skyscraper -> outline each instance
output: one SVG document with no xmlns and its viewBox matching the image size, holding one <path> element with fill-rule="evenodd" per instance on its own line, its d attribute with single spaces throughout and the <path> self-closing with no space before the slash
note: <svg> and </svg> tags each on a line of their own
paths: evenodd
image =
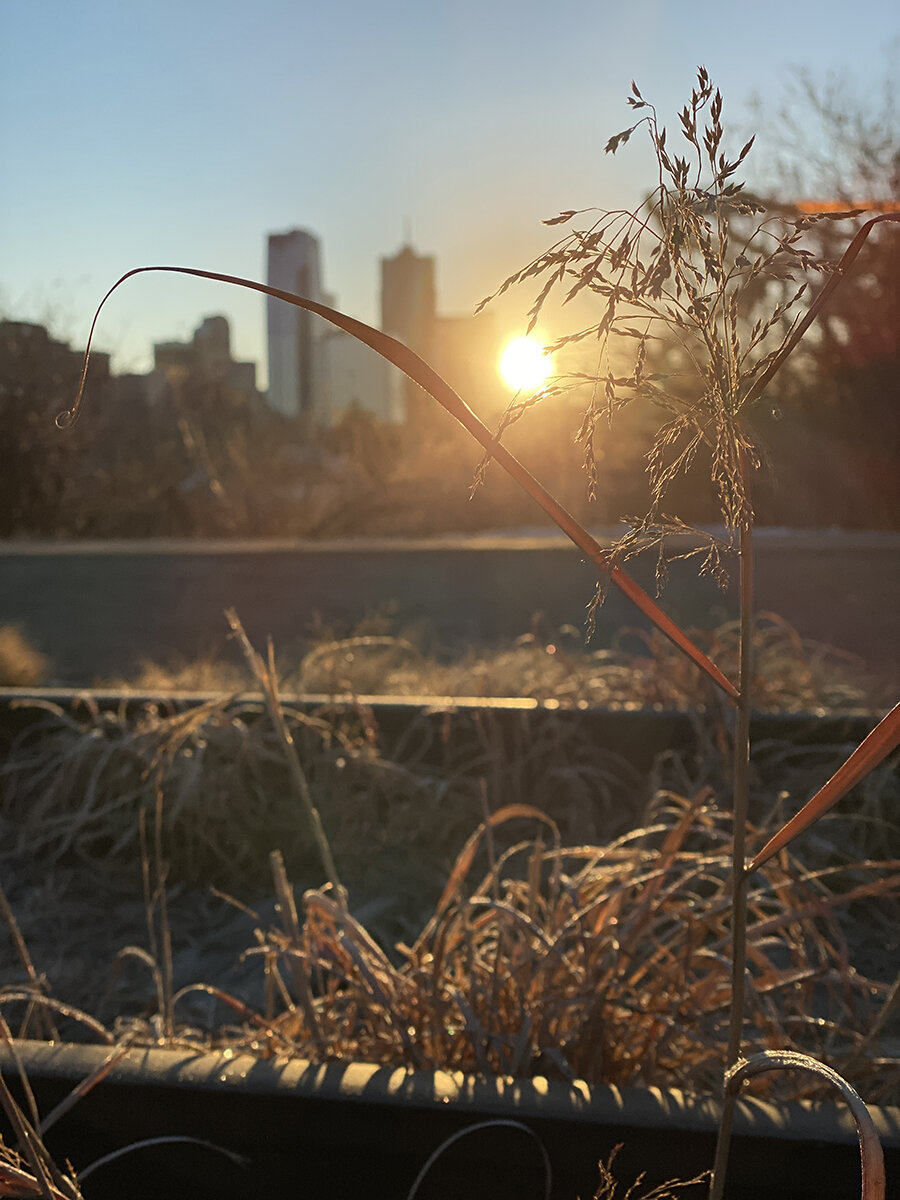
<svg viewBox="0 0 900 1200">
<path fill-rule="evenodd" d="M 381 308 L 382 330 L 401 341 L 427 362 L 432 363 L 435 343 L 436 309 L 435 260 L 433 256 L 418 255 L 407 243 L 395 256 L 381 259 Z M 432 407 L 414 383 L 407 379 L 403 383 L 406 418 L 415 424 L 420 423 L 424 413 L 430 413 Z"/>
<path fill-rule="evenodd" d="M 327 327 L 321 318 L 269 296 L 267 300 L 267 326 L 269 389 L 269 405 L 286 415 L 314 418 L 316 405 L 319 343 Z M 326 302 L 322 296 L 319 243 L 316 238 L 304 230 L 294 229 L 282 234 L 268 235 L 267 280 L 270 286 L 295 293 L 318 302 Z"/>
<path fill-rule="evenodd" d="M 381 307 L 382 329 L 402 341 L 427 361 L 432 353 L 436 307 L 435 260 L 433 256 L 417 255 L 410 245 L 405 245 L 396 256 L 381 259 Z"/>
</svg>

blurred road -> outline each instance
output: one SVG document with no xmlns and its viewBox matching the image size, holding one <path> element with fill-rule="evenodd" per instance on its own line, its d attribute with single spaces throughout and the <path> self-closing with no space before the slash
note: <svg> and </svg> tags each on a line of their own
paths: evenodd
<svg viewBox="0 0 900 1200">
<path fill-rule="evenodd" d="M 224 608 L 235 607 L 255 645 L 271 635 L 280 651 L 301 639 L 316 620 L 345 634 L 365 615 L 392 612 L 395 632 L 414 626 L 439 643 L 487 644 L 528 632 L 535 612 L 544 612 L 549 629 L 568 623 L 582 629 L 595 575 L 565 539 L 552 537 L 481 536 L 424 541 L 260 542 L 0 543 L 0 624 L 20 624 L 28 638 L 53 661 L 53 683 L 83 687 L 99 677 L 128 673 L 145 658 L 163 661 L 211 653 L 236 659 L 236 649 L 228 643 Z M 778 612 L 804 635 L 857 654 L 886 672 L 900 664 L 900 534 L 760 530 L 756 539 L 756 608 Z M 735 589 L 724 595 L 689 562 L 671 564 L 671 579 L 660 604 L 683 624 L 709 628 L 736 615 Z M 606 646 L 622 626 L 640 623 L 629 603 L 614 589 L 598 617 L 595 645 Z M 634 561 L 628 569 L 653 594 L 653 555 L 648 562 Z"/>
</svg>

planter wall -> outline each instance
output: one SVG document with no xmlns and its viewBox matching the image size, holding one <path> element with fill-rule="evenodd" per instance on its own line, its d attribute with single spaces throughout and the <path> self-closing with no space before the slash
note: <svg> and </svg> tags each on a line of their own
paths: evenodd
<svg viewBox="0 0 900 1200">
<path fill-rule="evenodd" d="M 553 1166 L 553 1200 L 589 1199 L 597 1186 L 597 1161 L 622 1142 L 616 1171 L 624 1183 L 646 1170 L 648 1184 L 693 1174 L 711 1165 L 716 1127 L 716 1103 L 682 1093 L 464 1077 L 445 1073 L 410 1072 L 353 1063 L 317 1066 L 301 1060 L 275 1061 L 161 1050 L 134 1050 L 48 1134 L 47 1145 L 58 1157 L 69 1157 L 77 1170 L 101 1154 L 143 1138 L 181 1134 L 206 1139 L 248 1157 L 243 1169 L 198 1146 L 169 1146 L 137 1151 L 84 1182 L 85 1200 L 152 1196 L 226 1200 L 279 1195 L 402 1200 L 424 1162 L 447 1136 L 468 1125 L 493 1118 L 521 1121 L 541 1139 Z M 858 1195 L 859 1169 L 854 1125 L 844 1110 L 831 1105 L 779 1105 L 744 1099 L 738 1105 L 727 1193 L 729 1200 L 837 1200 Z M 542 1195 L 543 1168 L 536 1142 L 518 1129 L 492 1128 L 461 1139 L 436 1165 L 421 1188 L 420 1200 L 524 1200 Z M 106 1057 L 106 1047 L 25 1043 L 19 1051 L 40 1108 L 45 1112 Z M 889 1197 L 900 1184 L 900 1109 L 873 1110 L 886 1155 Z M 0 1070 L 12 1084 L 14 1069 L 9 1049 L 0 1049 Z"/>
<path fill-rule="evenodd" d="M 700 730 L 710 727 L 707 718 L 687 712 L 640 709 L 563 708 L 552 702 L 542 704 L 530 699 L 360 696 L 354 702 L 367 706 L 380 733 L 383 752 L 388 758 L 409 735 L 416 722 L 420 732 L 413 736 L 412 748 L 427 762 L 435 766 L 493 744 L 510 755 L 533 741 L 539 732 L 553 725 L 582 731 L 595 745 L 610 750 L 638 771 L 646 771 L 666 749 L 688 754 L 699 749 Z M 75 715 L 87 695 L 102 709 L 126 714 L 136 713 L 152 702 L 165 714 L 215 699 L 211 693 L 184 693 L 166 696 L 129 692 L 107 692 L 78 689 L 0 689 L 0 747 L 46 714 L 39 705 L 52 703 Z M 824 715 L 805 713 L 755 713 L 750 727 L 754 746 L 773 741 L 786 741 L 798 746 L 857 745 L 877 723 L 880 714 L 857 712 Z M 331 706 L 347 708 L 347 703 L 325 696 L 283 697 L 285 707 L 307 712 Z M 258 694 L 235 698 L 260 703 Z"/>
<path fill-rule="evenodd" d="M 222 610 L 235 606 L 254 645 L 271 635 L 279 652 L 304 635 L 317 616 L 345 631 L 373 612 L 393 612 L 397 628 L 422 627 L 443 644 L 488 645 L 526 633 L 538 609 L 553 629 L 567 622 L 581 629 L 594 586 L 594 573 L 562 535 L 523 537 L 500 535 L 429 539 L 363 539 L 334 542 L 137 541 L 88 543 L 0 542 L 0 623 L 20 623 L 29 639 L 52 660 L 57 682 L 79 685 L 129 671 L 146 659 L 194 658 L 212 651 L 233 658 Z M 756 606 L 777 612 L 805 636 L 861 655 L 882 670 L 898 663 L 897 614 L 900 610 L 900 535 L 892 533 L 758 529 L 754 537 Z M 709 628 L 737 615 L 735 589 L 725 594 L 690 561 L 673 563 L 661 604 L 681 625 Z M 594 646 L 606 646 L 621 627 L 644 623 L 632 605 L 614 588 L 599 614 Z M 629 563 L 629 572 L 653 594 L 655 558 L 651 553 Z"/>
</svg>

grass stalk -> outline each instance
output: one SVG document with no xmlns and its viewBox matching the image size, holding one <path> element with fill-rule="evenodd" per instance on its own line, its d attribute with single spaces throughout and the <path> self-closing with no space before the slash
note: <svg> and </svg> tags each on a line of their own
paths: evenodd
<svg viewBox="0 0 900 1200">
<path fill-rule="evenodd" d="M 731 1003 L 729 1017 L 729 1033 L 725 1065 L 727 1074 L 741 1058 L 746 996 L 747 906 L 749 880 L 745 868 L 749 792 L 750 724 L 753 695 L 753 529 L 752 516 L 740 529 L 739 595 L 740 615 L 740 657 L 739 690 L 734 726 L 733 769 L 733 842 L 731 872 L 732 911 L 731 916 L 732 955 L 731 970 Z M 721 1200 L 725 1182 L 734 1106 L 724 1102 L 718 1131 L 714 1165 L 710 1185 L 710 1200 Z M 749 474 L 745 455 L 741 455 L 741 470 L 749 512 Z"/>
<path fill-rule="evenodd" d="M 314 1045 L 321 1055 L 327 1054 L 327 1046 L 323 1037 L 316 1014 L 306 965 L 301 963 L 298 956 L 303 952 L 303 940 L 292 886 L 289 881 L 281 851 L 276 849 L 270 853 L 270 865 L 285 937 L 292 952 L 289 957 L 289 966 L 295 994 L 299 1001 Z"/>
<path fill-rule="evenodd" d="M 2 886 L 0 886 L 0 917 L 6 925 L 17 954 L 31 985 L 37 994 L 47 995 L 45 978 L 36 971 L 26 944 L 14 914 Z M 36 1017 L 36 1022 L 48 1040 L 57 1040 L 59 1036 L 51 1015 L 46 1009 L 40 1006 L 29 1006 L 21 1026 L 19 1036 L 25 1038 L 32 1017 Z"/>
<path fill-rule="evenodd" d="M 168 914 L 167 885 L 167 867 L 163 856 L 162 839 L 163 794 L 162 785 L 157 781 L 154 799 L 153 857 L 151 862 L 147 844 L 144 811 L 140 815 L 142 854 L 142 878 L 148 936 L 153 964 L 153 973 L 159 997 L 160 1016 L 165 1037 L 174 1037 L 173 998 L 174 994 L 173 977 L 172 939 Z"/>
<path fill-rule="evenodd" d="M 5 1112 L 22 1156 L 31 1169 L 36 1189 L 45 1200 L 60 1200 L 61 1196 L 68 1200 L 81 1200 L 80 1193 L 70 1180 L 63 1176 L 47 1153 L 35 1124 L 29 1122 L 12 1095 L 4 1079 L 0 1075 L 0 1106 Z M 12 1045 L 12 1038 L 5 1021 L 0 1021 L 0 1035 L 8 1045 Z M 34 1103 L 29 1086 L 25 1088 L 32 1107 Z"/>
<path fill-rule="evenodd" d="M 346 913 L 348 909 L 347 892 L 340 880 L 320 815 L 314 803 L 306 776 L 302 769 L 292 737 L 286 724 L 278 693 L 277 679 L 272 663 L 266 664 L 253 648 L 234 609 L 228 608 L 225 615 L 233 634 L 238 641 L 247 663 L 260 686 L 267 709 L 280 741 L 294 788 L 307 814 L 326 875 L 332 886 L 341 909 Z"/>
<path fill-rule="evenodd" d="M 130 1038 L 126 1038 L 87 1076 L 78 1083 L 67 1096 L 56 1105 L 47 1116 L 41 1120 L 40 1131 L 42 1137 L 85 1096 L 107 1076 L 121 1059 L 125 1057 L 131 1046 Z"/>
<path fill-rule="evenodd" d="M 553 1183 L 552 1165 L 546 1148 L 540 1137 L 528 1126 L 518 1120 L 503 1118 L 497 1118 L 474 1123 L 463 1128 L 448 1136 L 431 1154 L 421 1168 L 407 1193 L 406 1200 L 414 1200 L 417 1195 L 426 1176 L 438 1159 L 453 1145 L 468 1135 L 492 1128 L 507 1128 L 519 1131 L 531 1138 L 540 1152 L 544 1175 L 544 1200 L 550 1200 Z"/>
<path fill-rule="evenodd" d="M 869 219 L 858 231 L 823 287 L 772 360 L 765 371 L 758 375 L 744 398 L 744 403 L 749 404 L 764 394 L 765 390 L 845 277 L 869 236 L 876 226 L 886 222 L 895 223 L 900 222 L 900 212 L 888 212 Z"/>
<path fill-rule="evenodd" d="M 247 1158 L 219 1145 L 197 1137 L 185 1135 L 166 1135 L 141 1140 L 107 1153 L 81 1170 L 79 1177 L 83 1180 L 99 1169 L 135 1151 L 156 1146 L 171 1145 L 192 1145 L 222 1156 L 234 1165 L 245 1169 L 250 1163 Z"/>
</svg>

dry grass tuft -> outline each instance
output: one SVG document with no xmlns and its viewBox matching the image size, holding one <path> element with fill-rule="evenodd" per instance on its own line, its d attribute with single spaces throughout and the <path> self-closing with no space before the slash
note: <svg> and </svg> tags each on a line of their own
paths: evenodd
<svg viewBox="0 0 900 1200">
<path fill-rule="evenodd" d="M 265 884 L 267 853 L 278 847 L 293 873 L 319 879 L 308 822 L 294 801 L 281 741 L 258 702 L 223 698 L 178 713 L 148 702 L 135 713 L 104 710 L 87 697 L 75 714 L 47 702 L 32 702 L 41 713 L 15 742 L 0 770 L 0 825 L 14 854 L 51 864 L 76 864 L 95 873 L 132 873 L 139 856 L 138 813 L 153 810 L 157 787 L 164 793 L 163 828 L 171 880 L 240 889 Z M 529 740 L 522 732 L 518 754 L 506 754 L 501 731 L 486 713 L 475 716 L 468 750 L 443 743 L 442 723 L 423 717 L 408 728 L 388 756 L 380 750 L 379 730 L 365 706 L 338 703 L 308 714 L 284 706 L 284 718 L 342 870 L 370 893 L 378 870 L 391 877 L 391 885 L 408 902 L 425 886 L 425 905 L 434 899 L 451 854 L 482 814 L 482 779 L 492 798 L 542 802 L 570 835 L 591 838 L 608 829 L 623 830 L 640 811 L 647 796 L 639 775 L 609 749 L 592 745 L 586 732 L 551 722 Z"/>
<path fill-rule="evenodd" d="M 115 960 L 138 981 L 137 1006 L 113 979 L 106 987 L 113 1025 L 55 999 L 43 976 L 48 960 L 32 945 L 33 972 L 0 996 L 4 1011 L 23 1012 L 33 1031 L 42 1014 L 111 1043 L 120 1037 L 198 1047 L 229 1046 L 262 1055 L 296 1055 L 323 1061 L 345 1058 L 395 1065 L 715 1091 L 721 1070 L 730 994 L 728 934 L 731 823 L 708 785 L 688 793 L 660 790 L 642 827 L 616 838 L 565 842 L 555 821 L 529 804 L 509 804 L 481 821 L 458 855 L 426 914 L 427 884 L 415 848 L 429 846 L 443 807 L 439 796 L 426 812 L 407 806 L 406 852 L 398 849 L 377 878 L 344 872 L 355 904 L 348 914 L 329 888 L 309 889 L 296 902 L 281 855 L 272 855 L 274 898 L 241 913 L 179 887 L 163 913 L 164 862 L 145 875 L 156 882 L 146 903 L 151 949 L 142 949 L 139 927 Z M 891 1022 L 868 1038 L 890 984 L 865 978 L 867 966 L 880 975 L 896 947 L 900 861 L 851 860 L 862 843 L 847 840 L 844 824 L 859 832 L 861 822 L 837 816 L 825 820 L 804 847 L 805 865 L 784 850 L 755 877 L 750 897 L 748 1042 L 754 1046 L 812 1052 L 842 1071 L 872 1100 L 895 1102 L 900 1094 L 900 1065 L 890 1054 Z M 217 959 L 189 955 L 184 944 L 205 939 L 217 942 Z M 90 982 L 93 1006 L 104 990 L 102 967 L 93 955 Z M 660 779 L 688 781 L 684 766 L 672 759 L 660 769 Z M 787 1077 L 760 1085 L 781 1095 L 796 1094 L 797 1082 Z M 896 832 L 882 821 L 877 833 L 886 851 L 897 845 Z M 181 852 L 181 829 L 165 835 L 161 852 Z M 883 809 L 897 782 L 886 770 L 881 776 Z M 400 895 L 404 922 L 381 919 Z M 242 949 L 244 965 L 239 986 L 228 979 Z M 750 848 L 764 844 L 764 826 L 749 830 Z M 876 775 L 872 776 L 869 815 L 876 822 Z M 171 948 L 160 927 L 161 913 L 172 924 Z M 88 965 L 76 935 L 69 949 Z M 60 936 L 66 937 L 62 910 L 55 912 Z M 776 827 L 782 818 L 778 803 L 769 815 Z M 162 831 L 166 804 L 156 810 Z"/>
<path fill-rule="evenodd" d="M 537 620 L 534 629 L 506 646 L 451 655 L 448 650 L 425 654 L 412 638 L 386 633 L 323 639 L 299 657 L 280 656 L 279 671 L 283 693 L 296 695 L 530 697 L 567 706 L 658 707 L 683 711 L 708 704 L 711 692 L 702 672 L 658 632 L 625 628 L 611 649 L 592 650 L 584 645 L 583 632 L 568 625 L 553 631 Z M 758 616 L 754 633 L 754 704 L 760 711 L 831 711 L 887 705 L 887 691 L 855 657 L 801 637 L 787 622 L 772 613 Z M 204 659 L 163 664 L 145 662 L 134 677 L 98 682 L 98 687 L 126 687 L 152 693 L 183 691 L 239 692 L 253 685 L 250 673 L 231 663 Z M 691 630 L 691 637 L 726 674 L 736 674 L 740 628 L 731 621 L 707 632 Z"/>
<path fill-rule="evenodd" d="M 622 1148 L 621 1144 L 614 1149 L 605 1164 L 602 1160 L 599 1164 L 600 1183 L 593 1200 L 674 1200 L 686 1190 L 709 1180 L 709 1172 L 705 1172 L 689 1180 L 679 1181 L 671 1181 L 647 1190 L 640 1190 L 644 1176 L 642 1175 L 623 1192 L 613 1170 L 615 1159 Z"/>
<path fill-rule="evenodd" d="M 651 824 L 608 844 L 563 848 L 552 821 L 525 806 L 509 806 L 481 824 L 461 852 L 430 921 L 398 966 L 324 890 L 304 894 L 301 922 L 289 933 L 280 927 L 261 932 L 255 949 L 270 982 L 269 996 L 279 998 L 256 1029 L 230 1035 L 260 1051 L 512 1076 L 537 1075 L 619 1085 L 666 1086 L 714 1092 L 721 1075 L 730 1000 L 730 966 L 727 958 L 731 835 L 728 820 L 706 790 L 689 799 L 664 793 L 656 801 Z M 839 905 L 864 896 L 896 898 L 900 889 L 900 862 L 864 864 L 851 873 L 835 869 L 807 870 L 786 854 L 771 862 L 754 883 L 750 898 L 748 1039 L 760 1047 L 802 1049 L 840 1067 L 851 1060 L 875 1012 L 871 984 L 852 970 L 837 915 Z M 545 833 L 500 850 L 491 843 L 500 824 L 537 820 Z M 493 863 L 473 887 L 465 885 L 478 849 L 486 844 Z M 291 980 L 298 969 L 313 988 L 312 1009 L 293 993 Z M 900 1063 L 887 1073 L 896 1088 Z"/>
<path fill-rule="evenodd" d="M 0 686 L 11 687 L 30 687 L 42 685 L 49 675 L 50 661 L 32 645 L 18 626 L 0 626 Z"/>
</svg>

